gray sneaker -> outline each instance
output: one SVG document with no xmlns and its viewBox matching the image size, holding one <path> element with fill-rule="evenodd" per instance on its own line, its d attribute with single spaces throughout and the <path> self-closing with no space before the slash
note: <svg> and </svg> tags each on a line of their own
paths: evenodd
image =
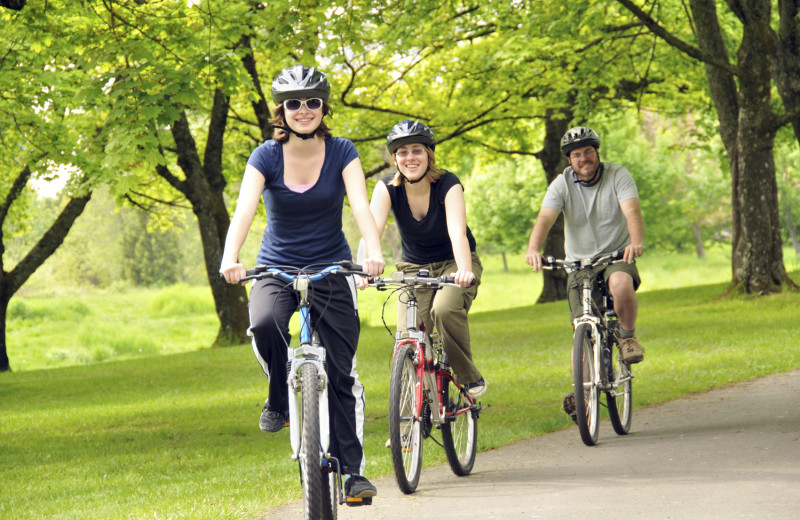
<svg viewBox="0 0 800 520">
<path fill-rule="evenodd" d="M 466 391 L 470 398 L 475 399 L 482 397 L 486 393 L 487 389 L 487 384 L 482 376 L 480 379 L 475 382 L 464 385 Z"/>
<path fill-rule="evenodd" d="M 264 405 L 260 419 L 259 426 L 262 431 L 267 432 L 278 432 L 285 426 L 289 426 L 289 415 L 288 411 L 283 413 L 270 410 L 267 408 L 267 404 Z"/>
<path fill-rule="evenodd" d="M 367 498 L 377 496 L 377 489 L 364 477 L 360 475 L 352 474 L 345 480 L 344 487 L 346 496 L 352 498 Z"/>
<path fill-rule="evenodd" d="M 629 364 L 634 364 L 643 361 L 644 355 L 644 350 L 639 343 L 636 337 L 620 338 L 619 345 L 622 361 Z"/>
</svg>

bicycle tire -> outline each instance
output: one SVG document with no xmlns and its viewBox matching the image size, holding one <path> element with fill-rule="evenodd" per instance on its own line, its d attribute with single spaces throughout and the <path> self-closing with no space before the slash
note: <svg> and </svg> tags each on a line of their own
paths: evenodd
<svg viewBox="0 0 800 520">
<path fill-rule="evenodd" d="M 300 411 L 301 419 L 301 443 L 299 453 L 299 460 L 304 503 L 305 520 L 316 520 L 322 518 L 324 509 L 329 509 L 325 504 L 323 485 L 323 475 L 320 442 L 319 407 L 319 396 L 317 388 L 318 380 L 317 368 L 312 364 L 306 364 L 301 367 L 301 407 Z"/>
<path fill-rule="evenodd" d="M 618 385 L 614 395 L 610 392 L 606 392 L 606 396 L 609 413 L 609 418 L 615 432 L 619 435 L 624 435 L 629 433 L 632 420 L 632 382 L 630 378 L 630 368 L 627 364 L 619 362 L 615 355 L 619 353 L 618 346 L 615 341 L 612 351 L 611 365 L 614 383 L 622 379 L 628 379 L 623 383 Z"/>
<path fill-rule="evenodd" d="M 393 469 L 398 486 L 403 493 L 410 494 L 415 491 L 419 481 L 422 463 L 423 443 L 420 419 L 417 415 L 417 386 L 418 380 L 417 369 L 413 362 L 417 351 L 410 345 L 405 345 L 396 351 L 392 362 L 390 382 L 389 411 L 389 432 Z"/>
<path fill-rule="evenodd" d="M 441 428 L 442 443 L 451 469 L 456 476 L 466 476 L 471 473 L 475 461 L 477 445 L 477 419 L 467 398 L 460 394 L 459 387 L 445 377 L 443 381 L 442 403 L 444 403 L 446 421 Z"/>
<path fill-rule="evenodd" d="M 597 443 L 598 435 L 599 412 L 598 375 L 595 369 L 593 344 L 591 327 L 586 323 L 578 325 L 575 332 L 572 356 L 573 380 L 577 423 L 581 438 L 584 444 L 588 446 L 593 446 Z"/>
<path fill-rule="evenodd" d="M 338 489 L 337 478 L 337 472 L 332 468 L 323 469 L 322 480 L 322 520 L 337 520 L 338 497 L 337 493 Z"/>
</svg>

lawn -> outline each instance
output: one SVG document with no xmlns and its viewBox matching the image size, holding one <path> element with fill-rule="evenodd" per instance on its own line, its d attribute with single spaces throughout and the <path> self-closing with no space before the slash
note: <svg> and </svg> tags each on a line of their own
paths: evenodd
<svg viewBox="0 0 800 520">
<path fill-rule="evenodd" d="M 48 299 L 32 297 L 22 300 L 9 342 L 14 373 L 0 374 L 0 518 L 52 519 L 250 519 L 267 509 L 300 498 L 296 467 L 289 458 L 288 431 L 263 435 L 256 425 L 267 386 L 249 346 L 208 349 L 202 347 L 215 332 L 212 307 L 208 318 L 208 292 L 200 288 L 183 287 L 147 291 L 129 291 L 119 295 L 67 294 Z M 790 293 L 758 298 L 720 299 L 729 268 L 722 254 L 717 266 L 692 275 L 694 259 L 640 261 L 645 284 L 640 295 L 639 336 L 648 353 L 645 362 L 635 367 L 633 433 L 645 426 L 636 422 L 636 408 L 741 380 L 800 368 L 797 327 L 800 322 L 800 293 Z M 475 358 L 490 385 L 483 402 L 492 406 L 480 416 L 479 450 L 486 450 L 571 425 L 559 408 L 563 394 L 570 390 L 569 354 L 571 334 L 565 302 L 533 306 L 542 279 L 517 263 L 504 274 L 497 259 L 488 258 L 481 292 L 471 315 Z M 379 302 L 385 295 L 369 292 L 363 296 L 359 371 L 367 390 L 366 452 L 368 477 L 391 474 L 389 454 L 383 446 L 387 433 L 386 407 L 391 339 L 380 323 Z M 39 358 L 20 351 L 20 336 L 48 337 L 40 346 Z M 444 451 L 429 443 L 424 464 L 438 464 L 444 460 Z M 44 360 L 57 368 L 30 369 Z M 85 349 L 83 357 L 71 354 L 74 346 Z M 52 356 L 55 347 L 65 354 Z"/>
</svg>

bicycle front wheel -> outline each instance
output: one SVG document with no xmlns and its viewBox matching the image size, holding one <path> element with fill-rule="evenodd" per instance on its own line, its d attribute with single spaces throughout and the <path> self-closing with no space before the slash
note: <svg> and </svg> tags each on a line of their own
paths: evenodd
<svg viewBox="0 0 800 520">
<path fill-rule="evenodd" d="M 471 405 L 465 396 L 460 393 L 458 386 L 448 379 L 444 379 L 443 386 L 442 403 L 444 404 L 446 421 L 441 428 L 443 446 L 451 469 L 458 476 L 464 476 L 469 475 L 473 468 L 476 454 L 477 440 L 477 421 Z"/>
<path fill-rule="evenodd" d="M 598 375 L 595 368 L 593 343 L 591 327 L 585 323 L 579 325 L 575 331 L 572 355 L 573 381 L 578 428 L 583 442 L 588 446 L 592 446 L 596 444 L 598 437 L 599 412 Z"/>
<path fill-rule="evenodd" d="M 322 520 L 336 520 L 338 507 L 338 485 L 337 474 L 333 467 L 323 469 L 322 480 L 322 505 L 323 511 Z"/>
<path fill-rule="evenodd" d="M 326 500 L 323 485 L 328 483 L 328 479 L 323 479 L 320 438 L 319 412 L 318 373 L 317 368 L 311 364 L 306 364 L 301 367 L 301 406 L 300 410 L 302 423 L 301 428 L 301 442 L 299 454 L 299 460 L 304 502 L 305 520 L 314 520 L 323 518 L 323 511 L 327 511 L 330 517 L 330 497 Z"/>
<path fill-rule="evenodd" d="M 392 460 L 396 480 L 401 491 L 406 494 L 414 493 L 420 478 L 423 451 L 421 421 L 416 412 L 419 408 L 417 400 L 417 385 L 423 382 L 418 380 L 417 369 L 414 363 L 415 350 L 412 346 L 406 345 L 395 351 L 391 369 L 389 405 L 389 429 Z"/>
<path fill-rule="evenodd" d="M 615 344 L 615 348 L 612 351 L 611 362 L 613 381 L 615 384 L 616 389 L 612 395 L 611 391 L 606 393 L 609 413 L 609 418 L 615 432 L 619 435 L 624 435 L 628 433 L 630 429 L 632 418 L 632 377 L 630 371 L 630 367 L 625 363 L 621 363 L 614 355 L 618 353 L 618 348 Z"/>
</svg>

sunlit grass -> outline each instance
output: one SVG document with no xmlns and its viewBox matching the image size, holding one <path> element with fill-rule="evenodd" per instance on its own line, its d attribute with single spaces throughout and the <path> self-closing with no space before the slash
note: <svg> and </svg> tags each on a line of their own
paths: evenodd
<svg viewBox="0 0 800 520">
<path fill-rule="evenodd" d="M 258 431 L 257 422 L 266 393 L 266 381 L 248 346 L 211 349 L 191 348 L 186 352 L 43 370 L 21 370 L 0 375 L 0 491 L 0 518 L 112 519 L 129 518 L 252 519 L 266 509 L 300 498 L 296 464 L 289 459 L 288 431 L 268 436 Z M 648 353 L 645 362 L 635 367 L 633 433 L 648 427 L 636 420 L 638 407 L 742 380 L 800 367 L 796 336 L 800 315 L 800 293 L 790 293 L 758 298 L 719 299 L 726 282 L 679 289 L 642 291 L 638 334 Z M 563 394 L 571 390 L 569 360 L 571 333 L 565 302 L 504 308 L 499 298 L 496 310 L 476 310 L 471 314 L 474 357 L 490 386 L 483 403 L 492 405 L 480 417 L 479 449 L 484 450 L 572 425 L 560 409 Z M 362 330 L 357 366 L 367 390 L 366 452 L 368 477 L 391 474 L 391 463 L 384 445 L 387 433 L 386 407 L 391 341 L 385 330 L 368 322 Z M 119 341 L 134 343 L 135 335 L 122 331 L 127 320 L 134 320 L 140 337 L 195 338 L 191 327 L 203 322 L 192 314 L 165 311 L 152 291 L 122 295 L 141 312 L 108 317 L 110 301 L 81 300 L 89 312 L 77 305 L 67 313 L 87 339 L 95 327 L 108 344 L 113 333 L 102 326 L 120 325 Z M 430 441 L 425 448 L 425 465 L 444 462 L 444 452 Z M 147 327 L 145 315 L 160 320 L 157 327 L 173 330 L 169 335 Z M 495 296 L 487 276 L 481 297 L 489 304 Z M 213 324 L 201 325 L 209 336 L 214 333 Z M 614 432 L 601 429 L 600 442 Z M 535 280 L 537 276 L 523 271 L 519 276 Z M 33 316 L 41 302 L 31 303 Z"/>
</svg>

